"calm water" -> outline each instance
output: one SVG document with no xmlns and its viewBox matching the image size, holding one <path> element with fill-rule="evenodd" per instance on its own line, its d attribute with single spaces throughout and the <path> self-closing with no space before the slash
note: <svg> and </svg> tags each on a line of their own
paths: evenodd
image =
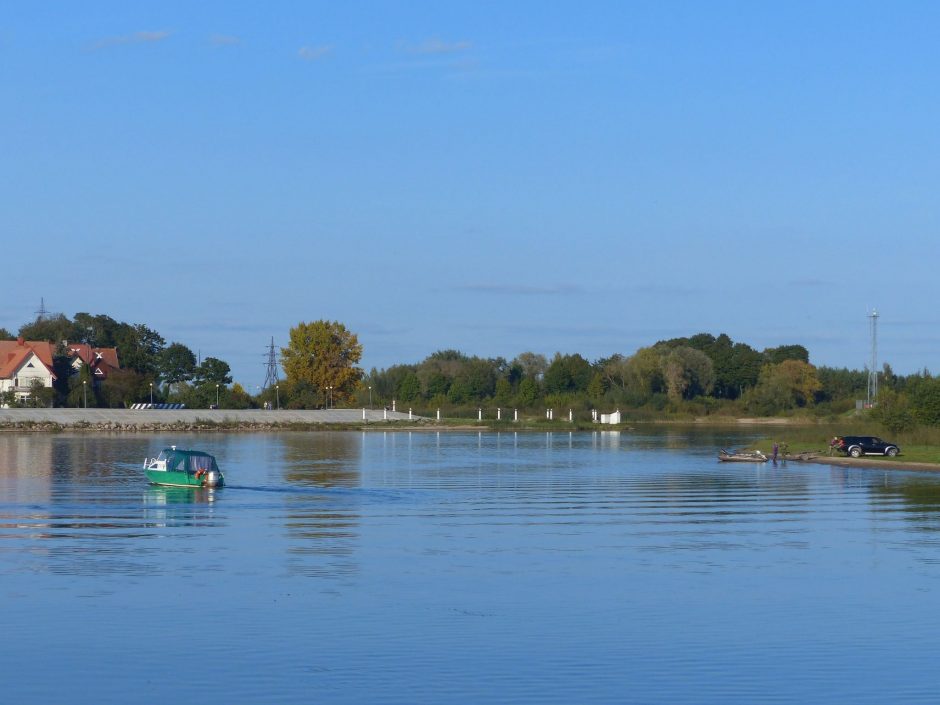
<svg viewBox="0 0 940 705">
<path fill-rule="evenodd" d="M 822 465 L 757 466 L 717 463 L 714 450 L 745 439 L 703 434 L 350 433 L 150 436 L 0 435 L 0 702 L 17 704 L 102 703 L 936 703 L 940 685 L 940 476 L 841 469 Z M 172 442 L 216 453 L 230 485 L 216 492 L 148 487 L 139 468 L 144 458 Z"/>
</svg>

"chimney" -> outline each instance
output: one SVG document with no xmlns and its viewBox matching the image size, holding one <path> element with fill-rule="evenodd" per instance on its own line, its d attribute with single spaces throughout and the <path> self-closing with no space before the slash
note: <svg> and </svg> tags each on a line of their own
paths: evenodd
<svg viewBox="0 0 940 705">
<path fill-rule="evenodd" d="M 25 344 L 25 341 L 23 337 L 21 336 L 20 335 L 17 339 L 17 345 L 22 346 L 26 345 Z"/>
</svg>

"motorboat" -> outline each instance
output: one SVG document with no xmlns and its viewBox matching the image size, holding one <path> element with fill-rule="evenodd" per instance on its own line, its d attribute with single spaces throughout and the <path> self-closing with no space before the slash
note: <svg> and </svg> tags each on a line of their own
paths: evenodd
<svg viewBox="0 0 940 705">
<path fill-rule="evenodd" d="M 224 483 L 224 477 L 212 455 L 203 451 L 178 449 L 175 445 L 163 449 L 156 458 L 145 459 L 144 469 L 148 479 L 152 484 L 181 487 L 221 487 Z"/>
</svg>

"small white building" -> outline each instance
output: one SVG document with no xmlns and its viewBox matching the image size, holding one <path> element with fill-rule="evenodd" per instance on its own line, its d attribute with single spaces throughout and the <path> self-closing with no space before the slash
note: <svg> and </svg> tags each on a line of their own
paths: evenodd
<svg viewBox="0 0 940 705">
<path fill-rule="evenodd" d="M 621 414 L 618 408 L 618 410 L 610 414 L 600 414 L 600 423 L 605 424 L 616 425 L 621 423 Z"/>
<path fill-rule="evenodd" d="M 24 399 L 29 396 L 32 385 L 37 381 L 44 387 L 51 388 L 55 379 L 53 371 L 53 351 L 51 343 L 28 341 L 19 338 L 15 341 L 0 341 L 0 394 L 13 391 L 18 399 Z"/>
</svg>

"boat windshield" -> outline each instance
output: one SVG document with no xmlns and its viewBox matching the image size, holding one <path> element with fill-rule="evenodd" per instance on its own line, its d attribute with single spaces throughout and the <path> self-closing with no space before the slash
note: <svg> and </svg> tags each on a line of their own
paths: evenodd
<svg viewBox="0 0 940 705">
<path fill-rule="evenodd" d="M 190 451 L 183 451 L 167 449 L 161 452 L 157 460 L 166 462 L 166 470 L 179 472 L 218 471 L 218 467 L 214 457 L 208 454 Z"/>
</svg>

